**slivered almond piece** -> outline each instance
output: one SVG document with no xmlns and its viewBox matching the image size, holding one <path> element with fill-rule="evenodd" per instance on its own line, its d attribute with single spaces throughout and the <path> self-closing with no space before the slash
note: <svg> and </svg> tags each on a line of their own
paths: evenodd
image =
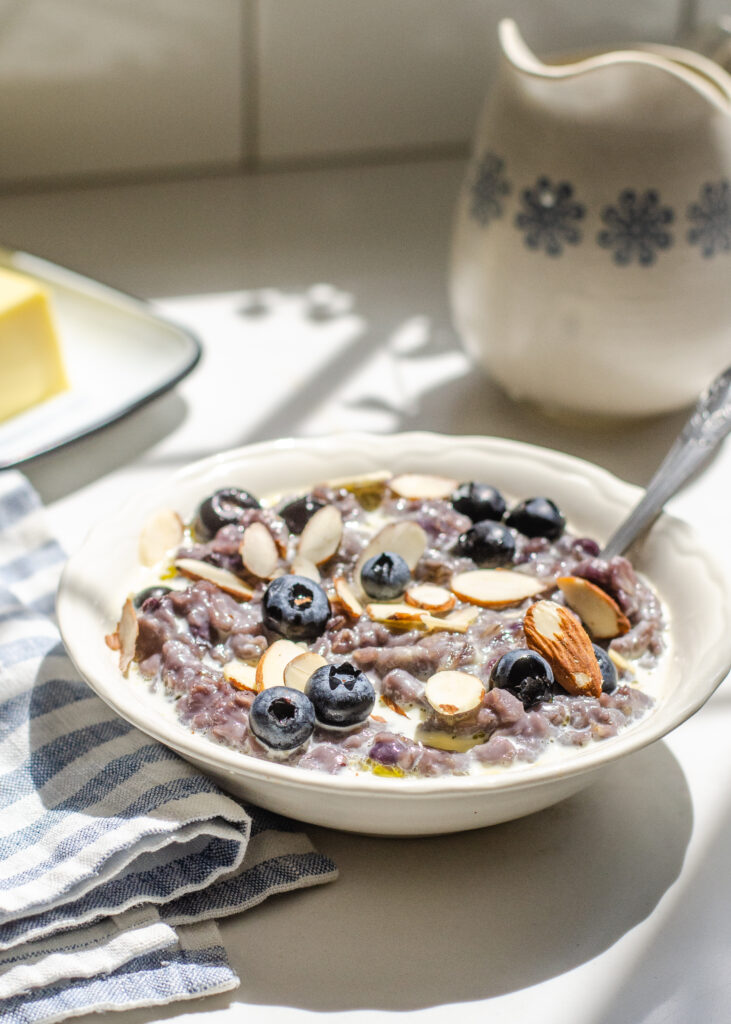
<svg viewBox="0 0 731 1024">
<path fill-rule="evenodd" d="M 160 509 L 148 518 L 141 530 L 138 545 L 138 551 L 140 562 L 145 566 L 152 566 L 159 562 L 168 551 L 179 545 L 183 538 L 184 526 L 180 516 L 174 511 L 167 509 Z"/>
<path fill-rule="evenodd" d="M 270 579 L 278 567 L 279 561 L 279 550 L 268 528 L 261 522 L 252 522 L 244 531 L 239 550 L 245 568 L 253 575 L 261 579 Z"/>
<path fill-rule="evenodd" d="M 321 583 L 321 575 L 316 565 L 310 559 L 296 553 L 292 561 L 290 569 L 292 574 L 299 575 L 318 583 Z"/>
<path fill-rule="evenodd" d="M 117 631 L 119 639 L 120 658 L 119 663 L 120 669 L 126 677 L 130 665 L 134 659 L 139 628 L 136 613 L 132 599 L 128 597 L 123 606 L 120 620 Z"/>
<path fill-rule="evenodd" d="M 257 664 L 255 672 L 255 685 L 258 692 L 271 687 L 284 685 L 284 673 L 286 666 L 303 652 L 302 648 L 292 641 L 285 639 L 281 639 L 274 642 L 262 655 Z"/>
<path fill-rule="evenodd" d="M 325 658 L 313 651 L 306 651 L 299 654 L 292 660 L 285 665 L 283 675 L 284 685 L 304 692 L 306 684 L 312 674 L 318 669 L 328 664 Z"/>
<path fill-rule="evenodd" d="M 418 626 L 423 624 L 423 616 L 427 614 L 423 610 L 404 603 L 371 603 L 366 606 L 366 612 L 372 620 L 389 625 Z"/>
<path fill-rule="evenodd" d="M 393 712 L 403 717 L 409 717 L 407 712 L 401 707 L 390 697 L 382 694 L 380 699 L 383 704 Z"/>
<path fill-rule="evenodd" d="M 499 569 L 477 569 L 455 575 L 451 582 L 451 589 L 460 599 L 483 607 L 500 608 L 519 603 L 546 590 L 549 585 L 543 580 L 515 571 Z"/>
<path fill-rule="evenodd" d="M 411 586 L 405 593 L 405 602 L 431 612 L 444 612 L 453 608 L 456 602 L 455 595 L 445 588 L 433 584 L 424 583 Z"/>
<path fill-rule="evenodd" d="M 253 590 L 237 576 L 227 570 L 212 565 L 206 562 L 193 559 L 177 559 L 174 564 L 180 573 L 189 578 L 211 582 L 230 595 L 240 600 L 250 600 L 253 595 Z"/>
<path fill-rule="evenodd" d="M 376 534 L 361 553 L 355 565 L 352 578 L 359 586 L 361 570 L 366 561 L 375 556 L 384 552 L 390 552 L 400 555 L 406 562 L 412 572 L 427 547 L 427 534 L 418 523 L 410 520 L 401 520 L 389 523 Z"/>
<path fill-rule="evenodd" d="M 550 600 L 540 600 L 529 607 L 524 618 L 524 630 L 528 646 L 540 653 L 550 664 L 558 683 L 570 694 L 600 697 L 602 690 L 602 681 L 600 669 L 589 636 L 567 609 Z"/>
<path fill-rule="evenodd" d="M 628 632 L 631 627 L 629 620 L 612 597 L 595 584 L 581 577 L 565 576 L 557 579 L 557 583 L 569 607 L 577 613 L 592 636 L 597 639 L 610 639 Z"/>
<path fill-rule="evenodd" d="M 424 694 L 428 702 L 439 714 L 452 718 L 461 717 L 476 709 L 481 703 L 484 693 L 484 686 L 481 680 L 473 674 L 460 671 L 448 670 L 435 673 L 426 682 Z"/>
<path fill-rule="evenodd" d="M 346 612 L 351 618 L 357 619 L 363 614 L 363 607 L 345 578 L 340 576 L 334 578 L 333 582 L 335 591 L 338 599 Z"/>
<path fill-rule="evenodd" d="M 459 485 L 457 480 L 440 476 L 427 474 L 402 474 L 391 479 L 389 483 L 390 490 L 398 496 L 411 500 L 418 500 L 441 499 L 449 497 Z"/>
<path fill-rule="evenodd" d="M 610 659 L 614 664 L 616 668 L 631 675 L 635 675 L 636 671 L 634 666 L 631 662 L 618 652 L 614 650 L 610 647 L 607 652 Z"/>
<path fill-rule="evenodd" d="M 422 623 L 428 632 L 446 631 L 465 634 L 477 618 L 479 614 L 479 608 L 464 608 L 443 618 L 438 617 L 426 611 L 422 616 Z"/>
<path fill-rule="evenodd" d="M 442 750 L 456 752 L 466 752 L 476 746 L 485 742 L 486 737 L 484 732 L 461 734 L 454 734 L 444 730 L 436 730 L 419 725 L 415 732 L 414 739 L 421 742 L 426 746 Z"/>
<path fill-rule="evenodd" d="M 343 527 L 342 515 L 337 507 L 333 505 L 325 505 L 314 513 L 305 526 L 300 537 L 298 548 L 298 554 L 319 566 L 333 556 L 338 549 L 342 535 Z"/>
<path fill-rule="evenodd" d="M 237 689 L 243 689 L 252 691 L 256 691 L 256 670 L 255 666 L 248 664 L 237 659 L 227 663 L 223 667 L 223 674 L 225 679 L 229 682 Z"/>
</svg>

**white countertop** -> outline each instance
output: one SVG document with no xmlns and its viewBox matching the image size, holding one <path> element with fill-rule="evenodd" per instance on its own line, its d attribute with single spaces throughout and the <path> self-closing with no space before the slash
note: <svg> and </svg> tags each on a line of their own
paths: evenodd
<svg viewBox="0 0 731 1024">
<path fill-rule="evenodd" d="M 421 428 L 453 433 L 493 434 L 555 447 L 594 461 L 629 481 L 645 484 L 686 419 L 688 411 L 628 426 L 579 431 L 515 405 L 467 364 L 450 325 L 446 283 L 450 222 L 463 165 L 444 161 L 0 197 L 4 240 L 149 299 L 199 333 L 206 349 L 200 365 L 178 388 L 114 426 L 23 467 L 48 505 L 53 524 L 68 550 L 75 548 L 97 516 L 148 481 L 215 450 L 266 438 L 354 429 L 385 431 Z M 729 875 L 731 856 L 731 683 L 728 679 L 703 709 L 666 740 L 607 771 L 584 793 L 530 818 L 471 833 L 410 841 L 375 839 L 309 828 L 314 843 L 337 862 L 342 876 L 335 884 L 279 898 L 221 924 L 225 945 L 243 984 L 229 995 L 114 1016 L 117 1024 L 147 1024 L 164 1019 L 209 1024 L 298 1024 L 316 1019 L 381 1020 L 397 1011 L 421 1022 L 444 1019 L 552 1024 L 726 1024 L 731 1017 Z M 722 545 L 719 559 L 731 570 L 728 523 L 731 440 L 669 507 Z M 311 316 L 312 286 L 330 284 L 341 307 L 325 319 Z"/>
</svg>

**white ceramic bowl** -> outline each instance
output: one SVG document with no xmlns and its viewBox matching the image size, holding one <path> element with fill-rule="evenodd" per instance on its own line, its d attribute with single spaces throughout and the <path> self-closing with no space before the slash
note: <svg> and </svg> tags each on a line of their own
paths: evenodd
<svg viewBox="0 0 731 1024">
<path fill-rule="evenodd" d="M 63 638 L 77 667 L 95 691 L 120 715 L 220 781 L 223 787 L 255 803 L 303 821 L 357 832 L 387 835 L 422 835 L 459 831 L 493 824 L 537 811 L 575 793 L 590 782 L 598 770 L 662 737 L 694 713 L 709 697 L 731 667 L 731 591 L 712 554 L 685 523 L 663 515 L 632 559 L 660 593 L 669 615 L 670 648 L 663 660 L 659 700 L 649 714 L 616 737 L 587 746 L 563 762 L 520 766 L 480 776 L 409 779 L 382 778 L 368 774 L 328 775 L 255 759 L 193 733 L 167 713 L 167 705 L 141 682 L 121 676 L 116 655 L 105 646 L 104 635 L 115 627 L 124 598 L 141 584 L 136 548 L 141 524 L 152 510 L 169 506 L 190 518 L 202 498 L 223 485 L 239 485 L 261 496 L 302 490 L 322 480 L 381 469 L 422 471 L 491 482 L 515 499 L 541 493 L 558 501 L 574 531 L 605 540 L 641 492 L 593 465 L 553 451 L 499 439 L 413 433 L 393 436 L 344 435 L 321 439 L 272 442 L 234 450 L 195 463 L 130 501 L 122 510 L 101 522 L 66 566 L 59 589 L 58 614 Z"/>
</svg>

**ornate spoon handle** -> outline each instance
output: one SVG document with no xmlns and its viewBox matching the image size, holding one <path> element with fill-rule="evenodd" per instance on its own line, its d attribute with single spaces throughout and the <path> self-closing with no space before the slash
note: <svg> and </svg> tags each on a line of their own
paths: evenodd
<svg viewBox="0 0 731 1024">
<path fill-rule="evenodd" d="M 607 558 L 623 553 L 634 541 L 657 517 L 665 503 L 709 456 L 716 447 L 731 430 L 731 366 L 702 393 L 693 413 L 650 482 L 643 497 L 608 542 L 602 552 L 602 557 Z"/>
</svg>

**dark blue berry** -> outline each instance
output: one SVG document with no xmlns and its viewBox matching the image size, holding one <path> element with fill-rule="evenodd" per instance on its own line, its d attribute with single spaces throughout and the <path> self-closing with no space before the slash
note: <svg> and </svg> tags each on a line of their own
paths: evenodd
<svg viewBox="0 0 731 1024">
<path fill-rule="evenodd" d="M 374 556 L 365 562 L 361 571 L 361 584 L 367 595 L 378 600 L 390 600 L 403 594 L 411 578 L 411 574 L 408 566 L 403 557 L 395 553 L 386 551 Z"/>
<path fill-rule="evenodd" d="M 507 516 L 505 521 L 508 525 L 529 538 L 544 537 L 549 540 L 557 540 L 563 533 L 565 526 L 565 519 L 555 503 L 546 497 L 535 497 L 526 500 L 515 506 Z"/>
<path fill-rule="evenodd" d="M 268 628 L 284 637 L 295 641 L 315 639 L 323 633 L 331 613 L 330 605 L 325 591 L 319 584 L 308 578 L 296 575 L 284 575 L 273 580 L 266 589 L 262 599 L 263 621 Z"/>
<path fill-rule="evenodd" d="M 316 511 L 325 506 L 325 502 L 315 498 L 310 495 L 306 495 L 289 503 L 281 509 L 279 513 L 292 533 L 297 535 L 301 534 L 306 524 Z"/>
<path fill-rule="evenodd" d="M 523 704 L 526 710 L 543 700 L 552 700 L 554 676 L 550 665 L 541 655 L 531 649 L 518 649 L 504 654 L 493 667 L 490 679 L 490 688 L 503 688 L 514 694 Z"/>
<path fill-rule="evenodd" d="M 368 717 L 375 703 L 375 691 L 367 676 L 347 661 L 338 666 L 328 664 L 316 670 L 306 683 L 305 692 L 313 704 L 317 720 L 324 725 L 343 727 L 350 727 L 361 723 Z"/>
<path fill-rule="evenodd" d="M 598 662 L 602 679 L 602 691 L 607 694 L 614 692 L 618 684 L 618 678 L 616 668 L 605 649 L 596 644 L 592 644 Z"/>
<path fill-rule="evenodd" d="M 315 711 L 309 698 L 299 690 L 283 686 L 276 686 L 261 691 L 254 700 L 249 711 L 249 723 L 252 733 L 263 743 L 275 750 L 282 751 L 295 749 L 305 743 L 315 729 Z"/>
<path fill-rule="evenodd" d="M 452 494 L 451 501 L 454 508 L 459 512 L 469 517 L 475 523 L 485 520 L 501 521 L 506 509 L 506 502 L 498 490 L 487 484 L 471 482 L 464 482 Z"/>
<path fill-rule="evenodd" d="M 458 538 L 457 545 L 457 550 L 459 554 L 472 559 L 476 564 L 488 568 L 496 568 L 512 563 L 515 550 L 515 540 L 513 535 L 507 527 L 499 523 L 485 520 L 477 523 Z"/>
<path fill-rule="evenodd" d="M 257 499 L 246 491 L 234 488 L 225 488 L 215 492 L 201 504 L 198 511 L 197 528 L 204 537 L 212 537 L 224 526 L 238 523 L 242 512 L 247 509 L 255 509 L 261 507 Z"/>
<path fill-rule="evenodd" d="M 147 588 L 137 593 L 133 599 L 133 604 L 135 608 L 140 609 L 148 599 L 154 599 L 159 604 L 160 599 L 167 594 L 171 592 L 171 588 L 163 585 L 155 585 Z"/>
</svg>

